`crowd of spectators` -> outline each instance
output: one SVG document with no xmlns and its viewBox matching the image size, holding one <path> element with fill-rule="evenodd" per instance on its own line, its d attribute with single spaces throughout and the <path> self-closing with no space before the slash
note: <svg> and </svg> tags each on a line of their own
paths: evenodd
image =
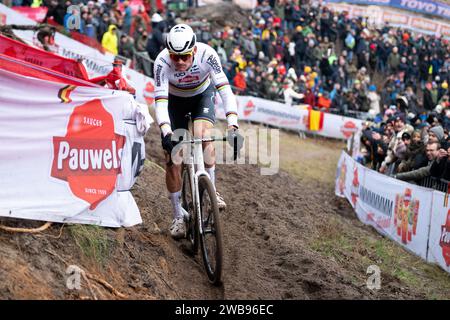
<svg viewBox="0 0 450 320">
<path fill-rule="evenodd" d="M 385 113 L 380 121 L 366 123 L 362 132 L 361 143 L 361 155 L 358 160 L 363 164 L 373 169 L 398 179 L 425 186 L 441 189 L 447 193 L 447 187 L 450 180 L 450 161 L 448 157 L 450 153 L 450 142 L 449 135 L 450 109 L 442 109 L 441 112 L 435 111 L 418 115 L 408 114 L 398 111 L 398 106 L 391 106 Z"/>
<path fill-rule="evenodd" d="M 387 26 L 381 28 L 369 27 L 366 17 L 351 18 L 345 13 L 334 12 L 325 7 L 303 4 L 299 5 L 296 1 L 286 0 L 270 2 L 264 1 L 254 9 L 250 19 L 250 28 L 225 26 L 224 30 L 213 33 L 211 43 L 217 49 L 222 51 L 223 64 L 227 66 L 228 73 L 238 92 L 260 96 L 273 100 L 283 100 L 289 104 L 292 100 L 323 109 L 331 108 L 342 114 L 359 113 L 372 118 L 384 112 L 400 98 L 404 98 L 403 112 L 407 110 L 416 114 L 432 111 L 436 106 L 448 103 L 448 84 L 450 80 L 450 48 L 448 40 L 434 36 L 418 34 Z"/>
<path fill-rule="evenodd" d="M 344 13 L 337 13 L 320 6 L 299 5 L 292 0 L 272 2 L 263 1 L 253 12 L 249 28 L 227 26 L 224 30 L 212 34 L 210 42 L 221 54 L 222 61 L 238 92 L 265 97 L 272 100 L 283 99 L 289 105 L 296 101 L 324 110 L 333 110 L 344 115 L 355 110 L 367 120 L 361 139 L 362 145 L 360 161 L 375 170 L 402 180 L 446 190 L 450 177 L 450 145 L 449 141 L 450 119 L 450 109 L 448 85 L 450 81 L 450 48 L 448 40 L 432 35 L 415 34 L 409 31 L 385 26 L 381 28 L 369 27 L 365 17 L 350 18 Z"/>
<path fill-rule="evenodd" d="M 252 95 L 283 102 L 289 105 L 301 103 L 342 114 L 350 114 L 373 118 L 381 114 L 400 98 L 404 100 L 401 111 L 417 114 L 434 110 L 438 104 L 444 109 L 448 103 L 448 84 L 450 80 L 450 45 L 448 41 L 432 35 L 416 34 L 387 25 L 380 27 L 369 26 L 367 17 L 350 18 L 346 12 L 334 12 L 326 7 L 304 0 L 260 0 L 246 20 L 238 24 L 226 24 L 221 29 L 213 28 L 206 19 L 200 20 L 192 18 L 182 19 L 174 12 L 167 10 L 163 13 L 151 7 L 150 0 L 144 0 L 138 11 L 133 13 L 128 1 L 112 0 L 39 0 L 49 9 L 45 21 L 51 19 L 69 31 L 74 30 L 98 41 L 106 50 L 135 62 L 134 68 L 152 76 L 152 67 L 147 65 L 164 47 L 164 37 L 172 25 L 181 22 L 189 23 L 196 30 L 198 40 L 209 44 L 217 50 L 225 70 L 237 93 Z M 13 0 L 24 5 L 32 5 L 36 1 L 26 0 Z M 74 25 L 72 16 L 80 16 L 80 23 Z M 72 5 L 77 5 L 80 12 L 76 9 L 66 10 Z"/>
<path fill-rule="evenodd" d="M 143 4 L 135 11 L 131 7 L 129 1 L 109 0 L 43 0 L 42 5 L 48 7 L 47 14 L 43 22 L 64 26 L 64 31 L 68 34 L 75 32 L 91 39 L 102 49 L 111 53 L 132 61 L 131 67 L 152 77 L 151 59 L 154 59 L 164 46 L 163 35 L 174 23 L 175 14 L 168 10 L 165 16 L 162 11 L 151 7 L 151 0 L 142 0 Z"/>
<path fill-rule="evenodd" d="M 97 40 L 106 50 L 132 60 L 139 56 L 154 59 L 164 47 L 164 36 L 174 24 L 181 22 L 190 24 L 196 31 L 198 41 L 209 44 L 217 50 L 225 71 L 237 94 L 252 95 L 286 103 L 287 107 L 300 103 L 319 109 L 348 115 L 357 114 L 367 120 L 361 139 L 362 147 L 359 161 L 375 170 L 403 180 L 420 183 L 429 177 L 444 181 L 450 180 L 450 174 L 448 133 L 450 129 L 449 87 L 450 77 L 450 45 L 448 41 L 435 35 L 425 35 L 385 25 L 381 27 L 369 26 L 367 17 L 350 18 L 346 12 L 338 13 L 318 4 L 293 0 L 260 0 L 246 21 L 234 25 L 227 23 L 221 28 L 212 28 L 207 19 L 181 18 L 171 11 L 155 11 L 148 0 L 134 15 L 128 1 L 106 0 L 45 0 L 42 4 L 49 7 L 46 20 L 50 19 L 72 30 L 71 15 L 78 15 L 82 18 L 75 31 Z M 151 75 L 151 67 L 145 67 L 147 60 L 140 66 L 142 71 Z M 38 0 L 12 0 L 21 4 L 33 3 Z M 79 6 L 81 12 L 66 9 L 74 4 Z"/>
</svg>

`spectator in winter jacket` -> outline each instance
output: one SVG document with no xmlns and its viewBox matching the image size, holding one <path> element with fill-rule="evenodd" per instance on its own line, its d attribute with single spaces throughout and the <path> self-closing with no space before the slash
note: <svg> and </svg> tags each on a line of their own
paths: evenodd
<svg viewBox="0 0 450 320">
<path fill-rule="evenodd" d="M 394 134 L 389 143 L 387 155 L 381 166 L 379 170 L 381 173 L 385 173 L 388 166 L 394 163 L 397 159 L 394 153 L 400 140 L 404 132 L 411 134 L 414 130 L 412 126 L 406 123 L 406 116 L 403 114 L 398 114 L 393 120 Z"/>
<path fill-rule="evenodd" d="M 420 130 L 415 130 L 411 136 L 411 141 L 407 147 L 405 158 L 401 162 L 398 167 L 397 171 L 398 173 L 411 171 L 419 168 L 425 166 L 427 162 L 423 163 L 425 159 L 425 145 L 422 140 Z"/>
<path fill-rule="evenodd" d="M 304 99 L 304 103 L 312 107 L 314 107 L 316 104 L 316 99 L 314 94 L 311 89 L 312 88 L 308 88 L 306 91 L 306 93 Z"/>
<path fill-rule="evenodd" d="M 427 83 L 425 86 L 424 97 L 424 107 L 427 111 L 431 111 L 432 110 L 436 107 L 438 100 L 438 93 L 437 88 L 432 85 L 431 83 Z"/>
<path fill-rule="evenodd" d="M 120 55 L 130 59 L 133 59 L 135 51 L 134 40 L 130 37 L 124 34 L 121 37 L 120 41 L 119 52 Z"/>
<path fill-rule="evenodd" d="M 49 18 L 53 18 L 54 21 L 61 25 L 64 25 L 64 18 L 67 11 L 63 4 L 58 2 L 57 0 L 52 0 L 50 4 L 45 18 L 43 22 L 46 24 Z"/>
<path fill-rule="evenodd" d="M 428 137 L 428 141 L 437 142 L 442 142 L 444 138 L 444 131 L 441 125 L 433 127 L 430 129 L 429 130 Z"/>
<path fill-rule="evenodd" d="M 110 25 L 107 32 L 103 35 L 102 42 L 102 47 L 115 55 L 119 54 L 118 53 L 118 46 L 117 27 L 114 25 Z"/>
<path fill-rule="evenodd" d="M 424 167 L 415 170 L 394 175 L 394 178 L 405 181 L 417 181 L 422 179 L 431 175 L 431 169 L 434 163 L 440 156 L 439 152 L 440 144 L 436 142 L 428 142 L 426 149 L 426 153 L 428 160 L 428 165 Z"/>
<path fill-rule="evenodd" d="M 237 72 L 233 80 L 233 84 L 236 88 L 236 90 L 240 93 L 238 94 L 242 94 L 246 91 L 247 87 L 246 79 L 244 73 L 244 71 L 240 70 L 241 71 Z"/>
<path fill-rule="evenodd" d="M 398 52 L 398 48 L 396 47 L 394 47 L 388 57 L 388 67 L 390 72 L 393 73 L 397 72 L 400 62 L 400 56 Z"/>
<path fill-rule="evenodd" d="M 283 93 L 285 104 L 289 107 L 293 105 L 293 99 L 302 99 L 304 98 L 304 94 L 298 93 L 293 89 L 294 84 L 293 83 L 291 80 L 285 80 L 283 87 Z"/>
<path fill-rule="evenodd" d="M 154 16 L 153 18 L 152 16 L 152 32 L 151 37 L 149 37 L 147 44 L 147 51 L 151 59 L 155 60 L 157 56 L 164 47 L 163 34 L 164 29 L 165 27 L 165 23 L 164 21 L 159 19 L 158 16 Z"/>
</svg>

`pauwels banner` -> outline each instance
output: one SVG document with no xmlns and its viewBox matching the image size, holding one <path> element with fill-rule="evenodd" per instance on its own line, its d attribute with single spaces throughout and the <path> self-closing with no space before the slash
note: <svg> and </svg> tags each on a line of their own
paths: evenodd
<svg viewBox="0 0 450 320">
<path fill-rule="evenodd" d="M 96 224 L 110 227 L 131 226 L 142 222 L 138 208 L 129 190 L 143 164 L 143 136 L 136 133 L 136 128 L 127 124 L 135 118 L 136 101 L 126 92 L 98 88 L 73 86 L 27 77 L 4 70 L 0 70 L 0 159 L 0 216 L 59 222 Z"/>
<path fill-rule="evenodd" d="M 344 152 L 343 152 L 337 169 L 336 194 L 340 196 L 345 195 L 354 208 L 359 219 L 364 223 L 373 227 L 380 233 L 391 238 L 409 250 L 426 260 L 433 190 L 420 187 L 387 177 L 370 169 L 363 167 Z"/>
<path fill-rule="evenodd" d="M 450 272 L 450 208 L 448 199 L 450 195 L 435 191 L 433 193 L 433 207 L 431 221 L 429 240 L 429 247 L 427 260 L 432 263 L 436 263 L 441 267 L 448 272 Z"/>
<path fill-rule="evenodd" d="M 104 54 L 97 50 L 57 32 L 55 36 L 55 45 L 52 49 L 53 52 L 67 58 L 78 60 L 82 59 L 88 73 L 89 79 L 106 74 L 112 70 L 112 63 L 114 60 L 114 55 L 110 53 Z M 154 83 L 152 79 L 129 68 L 125 67 L 123 73 L 136 90 L 136 97 L 137 101 L 144 103 L 148 102 L 152 104 Z M 0 21 L 5 20 L 4 24 L 32 25 L 36 25 L 36 22 L 7 7 L 0 3 Z M 22 39 L 28 42 L 28 44 L 40 47 L 39 42 L 36 37 L 36 33 L 32 31 L 17 31 L 16 29 L 15 33 Z"/>
</svg>

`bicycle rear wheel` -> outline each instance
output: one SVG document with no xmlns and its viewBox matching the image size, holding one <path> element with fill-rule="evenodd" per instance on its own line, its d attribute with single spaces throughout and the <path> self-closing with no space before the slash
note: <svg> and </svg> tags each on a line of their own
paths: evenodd
<svg viewBox="0 0 450 320">
<path fill-rule="evenodd" d="M 215 285 L 220 285 L 221 283 L 223 253 L 222 244 L 222 235 L 219 217 L 219 212 L 215 190 L 210 180 L 207 176 L 199 176 L 199 191 L 202 226 L 203 232 L 200 236 L 200 241 L 203 260 L 209 281 Z"/>
<path fill-rule="evenodd" d="M 197 255 L 199 243 L 198 238 L 198 231 L 196 211 L 194 207 L 194 203 L 192 193 L 191 183 L 189 173 L 189 168 L 186 166 L 183 167 L 182 182 L 182 191 L 181 195 L 182 201 L 182 206 L 189 214 L 189 219 L 187 222 L 187 239 L 189 243 L 192 254 Z"/>
</svg>

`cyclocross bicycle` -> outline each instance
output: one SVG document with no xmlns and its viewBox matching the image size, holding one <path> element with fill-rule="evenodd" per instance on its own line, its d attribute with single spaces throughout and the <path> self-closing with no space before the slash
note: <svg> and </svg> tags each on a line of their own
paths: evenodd
<svg viewBox="0 0 450 320">
<path fill-rule="evenodd" d="M 191 144 L 189 155 L 183 156 L 184 160 L 182 168 L 182 206 L 190 214 L 185 218 L 187 227 L 186 238 L 189 243 L 191 252 L 196 256 L 200 244 L 204 264 L 207 275 L 210 282 L 215 285 L 221 285 L 223 255 L 222 232 L 218 207 L 215 189 L 204 167 L 203 150 L 202 143 L 206 142 L 223 141 L 227 141 L 230 139 L 226 137 L 217 138 L 211 137 L 212 138 L 193 139 L 181 141 L 180 144 Z M 233 136 L 233 159 L 237 160 L 238 150 L 237 137 Z"/>
</svg>

